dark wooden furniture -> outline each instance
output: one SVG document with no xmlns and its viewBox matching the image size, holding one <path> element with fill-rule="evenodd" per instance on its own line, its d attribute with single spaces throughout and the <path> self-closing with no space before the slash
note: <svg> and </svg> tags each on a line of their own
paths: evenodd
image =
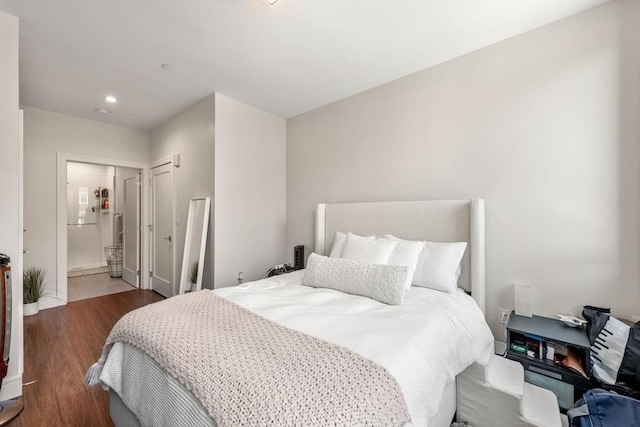
<svg viewBox="0 0 640 427">
<path fill-rule="evenodd" d="M 537 316 L 529 317 L 520 316 L 512 313 L 507 326 L 507 350 L 506 357 L 522 364 L 525 370 L 525 377 L 527 381 L 549 389 L 557 395 L 561 409 L 565 411 L 571 407 L 573 403 L 579 399 L 585 391 L 591 388 L 590 373 L 590 344 L 585 330 L 580 327 L 569 327 L 559 320 Z M 578 361 L 586 377 L 562 364 L 564 358 L 563 353 L 568 353 L 572 355 L 574 361 Z M 567 397 L 567 390 L 573 391 L 573 396 Z M 523 343 L 526 349 L 525 353 L 521 352 Z M 553 353 L 547 350 L 553 347 Z"/>
</svg>

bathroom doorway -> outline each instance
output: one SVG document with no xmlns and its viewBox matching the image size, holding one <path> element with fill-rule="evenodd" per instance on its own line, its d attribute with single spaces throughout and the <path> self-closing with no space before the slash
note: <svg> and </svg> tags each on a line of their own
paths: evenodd
<svg viewBox="0 0 640 427">
<path fill-rule="evenodd" d="M 141 169 L 99 164 L 67 161 L 67 301 L 70 302 L 130 290 L 139 287 L 140 263 L 140 191 Z"/>
</svg>

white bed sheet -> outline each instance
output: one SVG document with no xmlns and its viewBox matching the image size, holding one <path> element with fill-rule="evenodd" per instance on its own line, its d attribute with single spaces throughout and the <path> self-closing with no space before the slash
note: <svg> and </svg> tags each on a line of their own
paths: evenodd
<svg viewBox="0 0 640 427">
<path fill-rule="evenodd" d="M 414 425 L 425 426 L 436 415 L 446 385 L 475 360 L 493 343 L 493 338 L 482 313 L 473 299 L 462 291 L 450 294 L 423 288 L 412 287 L 405 295 L 404 305 L 390 306 L 367 298 L 345 294 L 334 290 L 313 288 L 300 285 L 304 270 L 264 280 L 214 291 L 219 295 L 275 322 L 332 342 L 350 349 L 386 368 L 398 381 L 404 393 Z"/>
<path fill-rule="evenodd" d="M 473 299 L 462 291 L 450 294 L 423 288 L 413 288 L 405 294 L 405 303 L 400 306 L 390 306 L 367 298 L 345 294 L 334 290 L 312 288 L 300 285 L 304 270 L 232 287 L 214 290 L 219 295 L 275 322 L 346 347 L 383 366 L 396 378 L 404 394 L 414 426 L 427 426 L 438 411 L 446 386 L 493 343 L 493 338 L 482 313 Z M 117 369 L 124 364 L 114 356 L 113 360 L 109 357 L 105 366 Z M 106 368 L 101 378 L 108 386 L 111 380 L 117 389 L 117 375 L 110 378 Z M 137 398 L 122 396 L 124 401 Z"/>
</svg>

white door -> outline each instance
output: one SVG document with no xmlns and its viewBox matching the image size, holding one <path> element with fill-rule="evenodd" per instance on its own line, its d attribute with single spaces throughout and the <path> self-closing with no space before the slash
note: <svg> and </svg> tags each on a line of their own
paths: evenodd
<svg viewBox="0 0 640 427">
<path fill-rule="evenodd" d="M 128 283 L 139 288 L 140 254 L 140 174 L 139 174 L 124 181 L 124 203 L 122 231 L 123 233 L 122 243 L 123 251 L 123 279 Z"/>
<path fill-rule="evenodd" d="M 152 211 L 151 238 L 152 244 L 151 289 L 166 297 L 174 296 L 174 242 L 173 185 L 173 165 L 169 163 L 152 169 L 151 189 Z"/>
</svg>

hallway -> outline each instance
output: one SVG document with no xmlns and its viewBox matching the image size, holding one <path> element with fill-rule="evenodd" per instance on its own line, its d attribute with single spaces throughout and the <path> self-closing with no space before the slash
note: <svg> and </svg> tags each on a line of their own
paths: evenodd
<svg viewBox="0 0 640 427">
<path fill-rule="evenodd" d="M 68 288 L 67 301 L 70 302 L 128 291 L 137 289 L 120 278 L 113 278 L 107 273 L 94 274 L 68 278 Z"/>
</svg>

